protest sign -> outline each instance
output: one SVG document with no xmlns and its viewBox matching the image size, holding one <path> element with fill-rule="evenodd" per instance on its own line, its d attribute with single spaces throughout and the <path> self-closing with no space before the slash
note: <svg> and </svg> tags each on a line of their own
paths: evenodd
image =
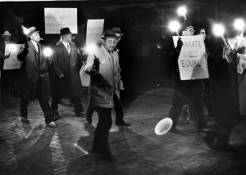
<svg viewBox="0 0 246 175">
<path fill-rule="evenodd" d="M 103 32 L 104 23 L 104 19 L 95 19 L 93 20 L 88 20 L 87 23 L 86 41 L 87 45 L 89 43 L 97 43 L 99 42 Z"/>
<path fill-rule="evenodd" d="M 207 58 L 205 46 L 204 42 L 203 37 L 202 35 L 195 35 L 193 36 L 181 36 L 181 39 L 183 43 L 183 45 L 181 49 L 178 61 L 180 76 L 181 80 L 205 79 L 209 78 L 207 62 Z M 179 36 L 173 36 L 173 40 L 176 48 L 178 37 Z"/>
<path fill-rule="evenodd" d="M 21 47 L 24 47 L 23 44 L 6 44 L 5 49 L 5 55 L 9 55 L 10 54 L 9 58 L 5 59 L 3 69 L 5 70 L 20 69 L 21 67 L 21 63 L 17 58 L 18 53 Z"/>
</svg>

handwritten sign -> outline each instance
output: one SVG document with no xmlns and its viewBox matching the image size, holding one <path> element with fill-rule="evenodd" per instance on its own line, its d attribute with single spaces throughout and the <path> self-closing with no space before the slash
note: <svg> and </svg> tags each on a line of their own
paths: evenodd
<svg viewBox="0 0 246 175">
<path fill-rule="evenodd" d="M 20 69 L 21 67 L 21 63 L 22 62 L 18 61 L 17 56 L 21 46 L 22 48 L 23 46 L 23 44 L 6 44 L 5 49 L 5 55 L 9 55 L 10 54 L 9 58 L 5 59 L 3 69 L 5 70 Z"/>
<path fill-rule="evenodd" d="M 45 22 L 45 33 L 48 34 L 60 34 L 60 29 L 65 27 L 69 27 L 72 33 L 76 34 L 78 33 L 77 24 L 77 8 L 44 8 Z"/>
<path fill-rule="evenodd" d="M 183 45 L 181 49 L 178 61 L 180 76 L 181 80 L 190 80 L 201 79 L 205 79 L 209 78 L 207 62 L 206 51 L 204 42 L 203 37 L 202 35 L 197 35 L 193 36 L 181 36 L 181 39 L 183 43 Z M 178 37 L 177 36 L 173 36 L 173 40 L 176 48 Z"/>
<path fill-rule="evenodd" d="M 104 23 L 104 19 L 95 19 L 93 20 L 88 20 L 87 23 L 86 41 L 87 45 L 89 43 L 97 43 L 99 42 L 103 32 Z"/>
</svg>

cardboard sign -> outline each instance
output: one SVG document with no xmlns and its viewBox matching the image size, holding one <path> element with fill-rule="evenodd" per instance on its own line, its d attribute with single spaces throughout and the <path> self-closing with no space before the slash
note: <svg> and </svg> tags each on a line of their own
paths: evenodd
<svg viewBox="0 0 246 175">
<path fill-rule="evenodd" d="M 69 27 L 71 32 L 74 34 L 76 34 L 78 33 L 77 20 L 77 8 L 44 8 L 45 22 L 45 33 L 48 34 L 60 34 L 60 29 L 65 27 Z"/>
<path fill-rule="evenodd" d="M 20 69 L 21 67 L 21 63 L 17 58 L 18 53 L 21 47 L 25 47 L 24 46 L 23 44 L 6 44 L 5 49 L 5 55 L 9 55 L 10 54 L 9 58 L 8 58 L 4 60 L 4 64 L 3 69 L 5 70 Z"/>
<path fill-rule="evenodd" d="M 86 44 L 91 43 L 97 43 L 99 42 L 103 32 L 104 23 L 104 19 L 96 19 L 94 20 L 88 20 L 87 23 L 86 41 Z"/>
<path fill-rule="evenodd" d="M 196 35 L 194 36 L 181 36 L 182 41 L 183 45 L 181 49 L 178 61 L 180 76 L 181 80 L 190 80 L 201 79 L 205 79 L 209 78 L 207 62 L 206 51 L 204 42 L 203 37 L 202 35 Z M 175 45 L 177 45 L 178 38 L 177 36 L 173 36 L 173 40 Z"/>
</svg>

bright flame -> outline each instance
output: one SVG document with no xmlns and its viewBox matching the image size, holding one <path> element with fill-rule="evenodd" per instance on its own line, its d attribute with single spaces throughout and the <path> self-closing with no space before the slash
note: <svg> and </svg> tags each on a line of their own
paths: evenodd
<svg viewBox="0 0 246 175">
<path fill-rule="evenodd" d="M 180 23 L 178 21 L 174 20 L 175 21 L 171 21 L 168 26 L 169 30 L 172 32 L 178 32 L 181 27 Z"/>
<path fill-rule="evenodd" d="M 238 19 L 235 19 L 233 25 L 236 30 L 240 31 L 244 31 L 245 27 L 245 23 L 244 19 L 240 18 L 236 18 Z"/>
<path fill-rule="evenodd" d="M 90 43 L 88 44 L 84 47 L 84 51 L 85 53 L 90 55 L 95 54 L 95 53 L 97 49 L 97 45 L 94 43 Z"/>
<path fill-rule="evenodd" d="M 187 10 L 186 6 L 180 6 L 177 10 L 177 14 L 180 16 L 185 16 L 187 14 Z"/>
<path fill-rule="evenodd" d="M 45 57 L 51 57 L 53 55 L 53 51 L 50 47 L 46 47 L 45 49 L 44 47 L 43 53 Z"/>
<path fill-rule="evenodd" d="M 9 51 L 12 53 L 16 53 L 18 49 L 18 47 L 14 44 L 9 44 Z"/>
<path fill-rule="evenodd" d="M 219 23 L 215 24 L 214 23 L 212 30 L 215 36 L 221 36 L 222 37 L 223 36 L 225 32 L 225 28 L 223 24 L 217 24 Z"/>
</svg>

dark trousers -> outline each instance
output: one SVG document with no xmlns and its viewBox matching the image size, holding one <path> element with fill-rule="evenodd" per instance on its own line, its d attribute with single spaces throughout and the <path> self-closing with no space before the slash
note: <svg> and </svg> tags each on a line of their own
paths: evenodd
<svg viewBox="0 0 246 175">
<path fill-rule="evenodd" d="M 113 97 L 114 103 L 114 107 L 116 115 L 116 124 L 120 124 L 120 123 L 124 122 L 123 119 L 123 110 L 121 102 L 119 98 L 116 94 L 115 92 Z"/>
<path fill-rule="evenodd" d="M 114 93 L 113 99 L 114 103 L 114 107 L 116 115 L 116 121 L 114 121 L 118 124 L 122 123 L 123 121 L 124 123 L 123 118 L 123 111 L 122 104 L 118 96 Z M 93 103 L 91 99 L 91 97 L 89 101 L 89 106 L 88 106 L 86 114 L 88 118 L 92 118 L 93 113 L 95 109 L 93 105 Z"/>
<path fill-rule="evenodd" d="M 169 112 L 169 114 L 173 121 L 173 124 L 172 128 L 175 128 L 176 126 L 183 107 L 183 105 L 188 104 L 190 108 L 191 115 L 196 121 L 199 129 L 205 127 L 205 120 L 203 112 L 202 103 L 202 98 L 200 93 L 196 93 L 195 91 L 187 90 L 185 91 L 174 91 L 173 96 L 172 106 Z"/>
<path fill-rule="evenodd" d="M 36 89 L 38 99 L 39 101 L 40 106 L 44 114 L 46 124 L 47 123 L 49 123 L 54 120 L 53 118 L 53 114 L 49 103 L 49 99 L 48 98 L 43 96 L 42 89 L 39 87 L 41 87 L 40 83 L 41 83 L 39 80 L 39 85 L 37 87 L 37 91 Z M 24 89 L 24 91 L 21 96 L 21 105 L 20 109 L 21 113 L 21 117 L 27 118 L 27 113 L 28 115 L 27 109 L 30 99 L 28 95 L 28 93 L 27 89 Z"/>
<path fill-rule="evenodd" d="M 110 154 L 110 150 L 108 142 L 109 132 L 110 129 L 112 124 L 111 112 L 111 108 L 97 108 L 95 109 L 97 112 L 99 117 L 97 127 L 95 133 L 93 144 L 93 150 L 99 152 L 103 154 Z"/>
<path fill-rule="evenodd" d="M 57 93 L 53 93 L 52 96 L 52 100 L 51 107 L 53 111 L 57 111 L 58 109 L 58 105 L 60 100 L 62 96 L 63 95 L 59 92 L 55 92 Z M 71 100 L 74 105 L 74 111 L 77 115 L 78 114 L 82 112 L 82 108 L 81 99 L 77 97 L 73 97 L 72 99 L 71 97 Z"/>
</svg>

